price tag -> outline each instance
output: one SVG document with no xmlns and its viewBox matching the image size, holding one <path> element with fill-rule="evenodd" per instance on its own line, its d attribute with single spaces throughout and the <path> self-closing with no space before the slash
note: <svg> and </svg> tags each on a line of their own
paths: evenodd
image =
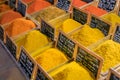
<svg viewBox="0 0 120 80">
<path fill-rule="evenodd" d="M 120 74 L 112 69 L 110 69 L 108 78 L 106 79 L 109 80 L 120 80 Z"/>
<path fill-rule="evenodd" d="M 18 63 L 19 61 L 20 66 L 25 73 L 28 78 L 31 79 L 34 68 L 35 64 L 33 62 L 28 56 L 26 51 L 22 48 L 20 53 L 20 57 Z"/>
<path fill-rule="evenodd" d="M 81 0 L 87 3 L 89 3 L 95 0 Z"/>
<path fill-rule="evenodd" d="M 75 45 L 76 45 L 75 42 L 74 42 L 63 34 L 64 33 L 60 32 L 59 35 L 56 46 L 58 49 L 65 53 L 65 55 L 66 55 L 70 58 L 72 58 L 74 53 Z"/>
<path fill-rule="evenodd" d="M 98 7 L 103 9 L 109 12 L 113 10 L 114 10 L 115 6 L 116 6 L 117 0 L 100 0 L 98 4 Z"/>
<path fill-rule="evenodd" d="M 46 72 L 39 66 L 37 71 L 37 75 L 35 80 L 52 80 L 52 78 L 46 73 L 48 72 Z"/>
<path fill-rule="evenodd" d="M 16 0 L 9 0 L 9 2 L 8 2 L 10 7 L 12 8 L 16 8 Z"/>
<path fill-rule="evenodd" d="M 70 0 L 58 0 L 58 1 L 56 5 L 57 7 L 62 9 L 66 11 L 68 11 L 71 3 Z"/>
<path fill-rule="evenodd" d="M 100 71 L 101 71 L 102 61 L 102 59 L 92 52 L 82 46 L 78 46 L 77 53 L 76 62 L 77 62 L 84 66 L 91 72 L 94 77 L 94 78 L 98 79 Z"/>
<path fill-rule="evenodd" d="M 92 16 L 91 18 L 90 25 L 92 28 L 97 28 L 102 31 L 105 36 L 107 36 L 109 34 L 110 28 L 110 24 L 106 22 L 104 22 L 104 21 L 99 19 L 96 17 Z"/>
<path fill-rule="evenodd" d="M 26 8 L 27 8 L 26 4 L 25 4 L 22 2 L 20 1 L 22 0 L 18 0 L 17 6 L 17 10 L 20 14 L 21 13 L 22 16 L 25 16 L 26 14 Z"/>
<path fill-rule="evenodd" d="M 7 48 L 14 57 L 16 60 L 16 52 L 17 48 L 13 41 L 11 39 L 7 34 L 6 36 L 6 46 Z"/>
<path fill-rule="evenodd" d="M 4 31 L 1 25 L 0 28 L 0 38 L 3 42 L 4 38 Z"/>
<path fill-rule="evenodd" d="M 41 32 L 52 39 L 53 41 L 54 39 L 55 29 L 50 25 L 43 20 L 41 20 Z"/>
<path fill-rule="evenodd" d="M 113 40 L 119 43 L 120 43 L 120 26 L 118 26 L 117 25 L 116 30 L 114 34 Z"/>
<path fill-rule="evenodd" d="M 54 0 L 46 0 L 52 4 L 54 4 Z"/>
<path fill-rule="evenodd" d="M 88 14 L 78 9 L 74 8 L 73 9 L 73 19 L 78 22 L 82 24 L 83 26 L 86 22 L 87 23 Z"/>
</svg>

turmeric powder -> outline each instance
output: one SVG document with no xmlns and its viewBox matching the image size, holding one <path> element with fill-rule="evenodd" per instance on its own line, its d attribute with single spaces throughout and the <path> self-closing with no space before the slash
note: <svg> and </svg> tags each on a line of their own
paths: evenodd
<svg viewBox="0 0 120 80">
<path fill-rule="evenodd" d="M 81 27 L 79 26 L 83 25 L 78 22 L 72 19 L 68 19 L 64 21 L 62 25 L 62 30 L 66 33 L 67 33 L 75 29 L 76 28 Z"/>
<path fill-rule="evenodd" d="M 90 76 L 89 72 L 77 63 L 74 61 L 72 62 L 71 62 L 62 66 L 63 67 L 60 67 L 57 69 L 49 73 L 52 77 L 54 80 L 95 80 Z"/>
<path fill-rule="evenodd" d="M 20 18 L 16 19 L 12 22 L 10 24 L 5 30 L 11 38 L 12 37 L 19 35 L 18 34 L 24 33 L 24 32 L 32 29 L 35 28 L 35 24 L 30 20 L 28 20 L 23 18 Z"/>
<path fill-rule="evenodd" d="M 104 37 L 104 35 L 101 31 L 96 28 L 91 28 L 90 26 L 86 25 L 84 25 L 83 28 L 75 32 L 70 35 L 71 38 L 77 41 L 81 44 L 85 46 L 88 46 L 96 42 Z"/>
<path fill-rule="evenodd" d="M 46 36 L 38 31 L 39 30 L 34 30 L 29 32 L 25 35 L 20 37 L 18 37 L 15 41 L 15 42 L 17 45 L 17 46 L 19 50 L 22 45 L 30 54 L 36 50 L 47 44 L 48 44 L 48 40 Z"/>
<path fill-rule="evenodd" d="M 107 14 L 101 17 L 103 18 L 111 23 L 112 23 L 112 30 L 113 32 L 116 24 L 116 23 L 120 23 L 120 17 L 114 13 L 111 13 Z"/>
<path fill-rule="evenodd" d="M 109 70 L 109 68 L 113 67 L 119 64 L 120 62 L 120 44 L 116 42 L 115 42 L 112 40 L 108 40 L 99 45 L 95 48 L 92 50 L 101 56 L 101 58 L 102 56 L 104 60 L 102 70 L 104 72 L 108 70 Z"/>
<path fill-rule="evenodd" d="M 66 62 L 67 60 L 66 56 L 61 52 L 58 50 L 54 48 L 51 48 L 44 51 L 44 52 L 39 54 L 35 59 L 38 63 L 39 64 L 46 70 L 48 71 L 49 70 L 57 66 L 62 63 Z"/>
<path fill-rule="evenodd" d="M 35 18 L 36 20 L 40 22 L 41 17 L 42 18 L 46 21 L 48 21 L 58 17 L 66 13 L 65 11 L 54 6 L 50 6 L 46 8 L 41 11 L 40 12 Z"/>
</svg>

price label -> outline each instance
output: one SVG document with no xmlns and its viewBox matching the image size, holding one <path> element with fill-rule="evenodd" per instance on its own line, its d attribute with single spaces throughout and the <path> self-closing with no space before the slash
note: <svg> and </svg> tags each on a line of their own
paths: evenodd
<svg viewBox="0 0 120 80">
<path fill-rule="evenodd" d="M 54 4 L 54 0 L 46 0 L 52 4 Z"/>
<path fill-rule="evenodd" d="M 58 1 L 56 5 L 57 7 L 62 9 L 66 11 L 68 11 L 71 3 L 70 0 L 58 0 Z"/>
<path fill-rule="evenodd" d="M 54 39 L 54 37 L 55 29 L 52 27 L 47 23 L 43 20 L 41 20 L 41 32 L 52 39 L 53 41 Z"/>
<path fill-rule="evenodd" d="M 25 73 L 28 78 L 31 79 L 33 70 L 34 70 L 34 64 L 30 58 L 26 55 L 27 52 L 23 49 L 21 49 L 19 61 L 18 61 L 20 65 L 20 66 Z"/>
<path fill-rule="evenodd" d="M 100 71 L 101 61 L 103 59 L 101 59 L 97 57 L 96 58 L 97 54 L 95 57 L 95 54 L 94 56 L 92 52 L 88 51 L 87 50 L 82 48 L 83 47 L 78 47 L 77 53 L 76 62 L 77 62 L 86 67 L 92 74 L 96 79 L 98 77 L 99 69 Z"/>
<path fill-rule="evenodd" d="M 98 4 L 98 7 L 103 9 L 109 12 L 113 10 L 114 10 L 114 9 L 116 5 L 117 0 L 100 0 Z"/>
<path fill-rule="evenodd" d="M 87 21 L 88 14 L 84 12 L 79 10 L 80 9 L 73 8 L 73 19 L 78 22 L 82 24 L 83 25 L 88 22 Z"/>
<path fill-rule="evenodd" d="M 110 28 L 110 24 L 107 23 L 93 16 L 91 18 L 90 26 L 93 28 L 97 28 L 102 31 L 105 36 L 107 36 L 109 33 Z"/>
<path fill-rule="evenodd" d="M 4 31 L 1 25 L 0 28 L 0 38 L 3 42 L 4 38 Z"/>
<path fill-rule="evenodd" d="M 6 45 L 7 49 L 8 49 L 15 59 L 16 59 L 16 52 L 17 48 L 15 44 L 13 42 L 7 34 L 6 37 Z"/>
<path fill-rule="evenodd" d="M 26 10 L 27 6 L 22 2 L 20 1 L 22 0 L 18 0 L 17 7 L 17 11 L 23 16 L 27 15 L 26 14 Z"/>
<path fill-rule="evenodd" d="M 116 30 L 114 34 L 113 40 L 119 43 L 120 43 L 120 26 L 117 26 Z"/>
<path fill-rule="evenodd" d="M 74 57 L 73 56 L 74 51 L 75 47 L 75 43 L 67 37 L 62 33 L 60 31 L 59 35 L 56 47 L 60 50 L 66 54 L 64 55 L 66 55 L 70 58 Z"/>
<path fill-rule="evenodd" d="M 12 8 L 16 8 L 16 0 L 9 0 L 9 2 L 8 2 L 10 7 Z"/>
<path fill-rule="evenodd" d="M 39 67 L 37 71 L 37 73 L 36 80 L 52 80 L 50 76 L 40 67 Z"/>
<path fill-rule="evenodd" d="M 89 3 L 95 0 L 81 0 L 87 3 Z"/>
</svg>

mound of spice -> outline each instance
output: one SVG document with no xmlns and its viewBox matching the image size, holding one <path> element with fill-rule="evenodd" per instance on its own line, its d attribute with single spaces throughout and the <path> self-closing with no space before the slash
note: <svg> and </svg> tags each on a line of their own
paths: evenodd
<svg viewBox="0 0 120 80">
<path fill-rule="evenodd" d="M 0 24 L 4 24 L 10 22 L 15 19 L 20 18 L 23 16 L 19 13 L 12 10 L 11 10 L 9 11 L 8 11 L 3 14 L 2 15 L 0 18 Z"/>
<path fill-rule="evenodd" d="M 35 60 L 39 63 L 37 64 L 39 64 L 46 70 L 48 71 L 49 70 L 59 65 L 60 64 L 61 64 L 67 61 L 67 59 L 65 55 L 63 54 L 65 53 L 63 53 L 57 49 L 53 48 L 51 48 L 44 51 L 44 52 L 39 54 L 36 58 Z"/>
<path fill-rule="evenodd" d="M 91 5 L 87 7 L 83 10 L 90 12 L 89 13 L 93 14 L 97 16 L 101 16 L 107 13 L 108 12 L 100 8 L 99 8 Z"/>
<path fill-rule="evenodd" d="M 108 40 L 104 42 L 99 45 L 95 48 L 92 50 L 101 56 L 101 58 L 102 56 L 104 60 L 102 70 L 104 72 L 108 70 L 109 70 L 109 68 L 116 66 L 120 63 L 120 44 L 116 42 L 115 42 L 112 40 Z"/>
<path fill-rule="evenodd" d="M 4 12 L 11 9 L 9 6 L 10 5 L 5 4 L 1 4 L 0 7 L 0 13 L 3 12 Z"/>
<path fill-rule="evenodd" d="M 86 4 L 87 4 L 87 3 L 81 0 L 73 0 L 73 1 L 72 5 L 79 8 L 80 7 Z"/>
<path fill-rule="evenodd" d="M 17 44 L 19 50 L 22 45 L 30 54 L 36 50 L 49 43 L 48 39 L 45 35 L 41 33 L 37 30 L 32 30 L 34 31 L 31 31 L 24 35 L 19 37 L 15 40 L 16 45 Z M 34 42 L 34 43 L 33 44 L 33 42 Z"/>
<path fill-rule="evenodd" d="M 54 6 L 49 6 L 51 7 L 48 7 L 41 11 L 35 18 L 36 20 L 40 22 L 41 17 L 42 18 L 46 21 L 48 21 L 58 17 L 65 14 L 66 12 L 65 11 Z"/>
<path fill-rule="evenodd" d="M 25 32 L 34 28 L 35 28 L 35 24 L 30 20 L 27 20 L 23 18 L 18 18 L 14 20 L 8 25 L 8 28 L 7 26 L 5 30 L 11 38 L 12 37 L 13 37 Z"/>
<path fill-rule="evenodd" d="M 95 80 L 90 76 L 89 72 L 77 63 L 74 61 L 72 62 L 71 62 L 62 66 L 63 67 L 60 67 L 57 69 L 49 73 L 52 77 L 54 80 Z"/>
<path fill-rule="evenodd" d="M 71 38 L 77 41 L 81 44 L 87 47 L 88 46 L 92 44 L 105 37 L 103 33 L 99 30 L 96 28 L 91 28 L 90 26 L 86 25 L 84 25 L 83 28 L 75 32 L 70 35 Z"/>
<path fill-rule="evenodd" d="M 21 0 L 25 3 L 29 3 L 35 0 Z"/>
<path fill-rule="evenodd" d="M 67 33 L 81 26 L 81 25 L 83 25 L 78 22 L 72 19 L 68 19 L 64 21 L 62 25 L 62 30 L 66 33 Z"/>
<path fill-rule="evenodd" d="M 27 13 L 32 14 L 30 13 L 36 12 L 45 8 L 51 5 L 50 3 L 44 0 L 36 0 L 28 7 L 27 12 Z"/>
</svg>

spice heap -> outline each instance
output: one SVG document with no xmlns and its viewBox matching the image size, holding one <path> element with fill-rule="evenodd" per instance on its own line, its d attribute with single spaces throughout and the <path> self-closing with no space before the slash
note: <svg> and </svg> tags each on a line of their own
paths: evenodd
<svg viewBox="0 0 120 80">
<path fill-rule="evenodd" d="M 28 32 L 26 35 L 19 37 L 15 40 L 16 43 L 19 49 L 20 49 L 21 45 L 22 46 L 30 53 L 31 53 L 45 45 L 48 44 L 48 40 L 46 36 L 41 33 L 37 30 L 35 30 Z"/>
<path fill-rule="evenodd" d="M 99 45 L 94 49 L 93 50 L 98 54 L 103 57 L 104 61 L 102 69 L 103 73 L 104 72 L 108 70 L 109 70 L 110 67 L 113 67 L 119 64 L 120 62 L 120 44 L 111 40 L 108 40 Z"/>
<path fill-rule="evenodd" d="M 120 23 L 120 17 L 117 15 L 113 13 L 110 13 L 105 15 L 101 18 L 103 18 L 111 23 L 112 23 L 112 30 L 114 30 L 114 28 L 116 24 L 116 23 Z"/>
<path fill-rule="evenodd" d="M 27 12 L 27 13 L 32 14 L 30 13 L 36 12 L 45 8 L 51 5 L 50 3 L 44 0 L 36 0 L 28 7 Z"/>
<path fill-rule="evenodd" d="M 42 18 L 46 21 L 48 21 L 58 17 L 66 13 L 65 11 L 54 6 L 49 6 L 51 7 L 48 7 L 41 11 L 35 18 L 36 20 L 40 22 L 41 17 Z"/>
<path fill-rule="evenodd" d="M 64 54 L 65 53 L 63 53 L 58 50 L 54 48 L 51 48 L 46 50 L 42 53 L 39 53 L 41 54 L 37 56 L 35 60 L 39 63 L 37 64 L 40 64 L 44 69 L 48 71 L 49 70 L 57 66 L 62 63 L 66 62 L 67 60 L 67 59 Z"/>
<path fill-rule="evenodd" d="M 70 35 L 71 38 L 77 41 L 81 44 L 87 47 L 88 46 L 96 42 L 104 37 L 104 35 L 101 31 L 96 28 L 91 28 L 90 26 L 86 25 L 84 25 L 83 28 L 75 32 Z"/>
<path fill-rule="evenodd" d="M 87 4 L 87 3 L 81 0 L 73 0 L 73 1 L 72 5 L 79 8 L 80 7 L 86 4 Z"/>
<path fill-rule="evenodd" d="M 32 29 L 35 28 L 35 24 L 30 20 L 27 20 L 23 18 L 19 18 L 17 19 L 16 19 L 10 23 L 6 29 L 5 29 L 9 36 L 12 37 L 16 36 L 27 31 Z"/>
<path fill-rule="evenodd" d="M 8 11 L 3 14 L 2 15 L 0 18 L 0 24 L 4 24 L 9 22 L 15 19 L 20 18 L 23 16 L 19 13 L 12 10 L 11 10 L 9 11 Z M 19 22 L 19 24 L 20 24 L 20 23 Z"/>
<path fill-rule="evenodd" d="M 35 0 L 21 0 L 26 3 L 29 3 Z"/>
<path fill-rule="evenodd" d="M 101 16 L 107 13 L 108 12 L 100 8 L 93 6 L 89 6 L 84 9 L 84 10 L 89 12 L 89 13 L 93 14 L 97 16 Z"/>
<path fill-rule="evenodd" d="M 5 4 L 1 4 L 0 7 L 0 13 L 3 12 L 4 12 L 11 9 L 9 6 L 10 5 Z"/>
<path fill-rule="evenodd" d="M 77 63 L 74 61 L 73 62 L 66 64 L 63 66 L 49 73 L 53 78 L 55 80 L 92 80 L 94 79 L 90 76 L 89 72 Z"/>
<path fill-rule="evenodd" d="M 79 26 L 83 25 L 78 22 L 72 19 L 68 19 L 64 21 L 62 25 L 62 30 L 66 33 L 67 33 L 75 29 L 76 28 L 81 27 Z"/>
</svg>

